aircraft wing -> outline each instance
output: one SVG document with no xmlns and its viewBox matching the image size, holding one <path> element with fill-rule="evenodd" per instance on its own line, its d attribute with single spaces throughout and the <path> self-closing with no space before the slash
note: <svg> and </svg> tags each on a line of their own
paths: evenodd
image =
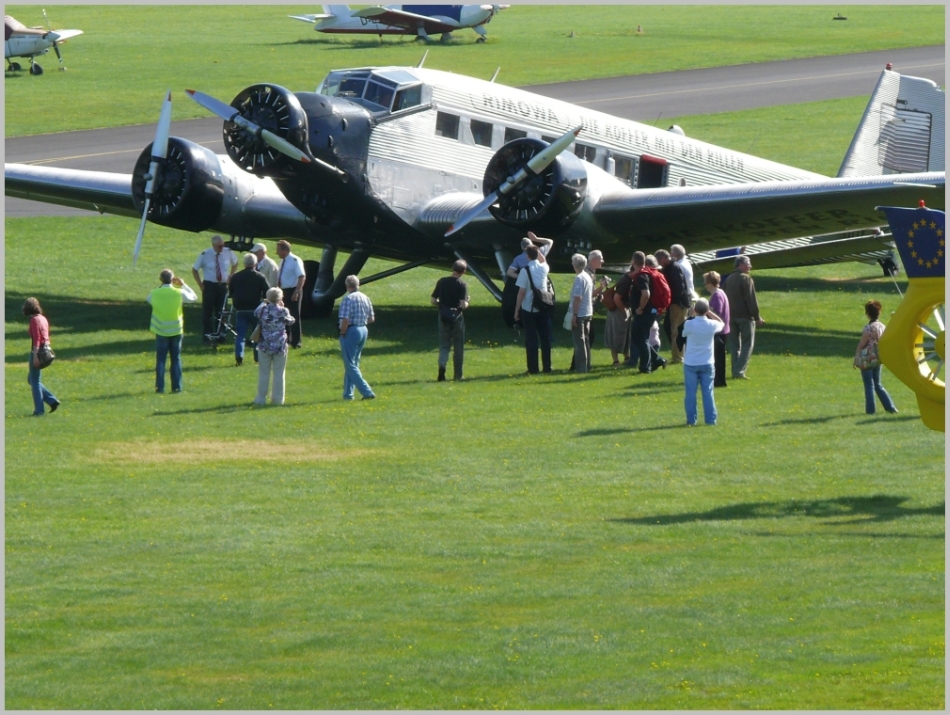
<svg viewBox="0 0 950 715">
<path fill-rule="evenodd" d="M 287 16 L 290 18 L 313 24 L 334 17 L 333 15 L 327 14 L 310 14 L 306 15 L 295 15 Z"/>
<path fill-rule="evenodd" d="M 141 217 L 141 213 L 136 210 L 132 198 L 132 175 L 106 172 L 96 172 L 8 163 L 5 166 L 5 192 L 7 196 L 131 217 Z"/>
<path fill-rule="evenodd" d="M 943 210 L 945 203 L 945 172 L 924 173 L 795 181 L 779 181 L 745 184 L 612 191 L 600 197 L 593 208 L 594 222 L 617 240 L 658 247 L 682 242 L 697 251 L 766 241 L 879 227 L 887 221 L 874 207 L 880 205 L 916 206 L 923 198 L 929 207 Z"/>
<path fill-rule="evenodd" d="M 457 22 L 450 20 L 437 20 L 431 17 L 405 11 L 376 6 L 353 11 L 352 16 L 376 21 L 391 26 L 404 28 L 411 31 L 416 31 L 421 25 L 427 34 L 447 33 L 458 29 L 462 26 Z"/>
<path fill-rule="evenodd" d="M 56 42 L 59 44 L 79 35 L 83 34 L 83 30 L 67 29 L 62 30 L 54 30 L 53 32 L 56 36 Z"/>
<path fill-rule="evenodd" d="M 5 192 L 6 196 L 141 219 L 141 213 L 135 206 L 132 197 L 132 175 L 114 173 L 6 163 L 5 168 Z M 237 235 L 251 235 L 261 238 L 287 238 L 315 241 L 314 234 L 307 224 L 306 217 L 289 202 L 270 181 L 251 177 L 249 181 L 254 182 L 254 190 L 240 202 L 227 205 L 208 228 Z"/>
</svg>

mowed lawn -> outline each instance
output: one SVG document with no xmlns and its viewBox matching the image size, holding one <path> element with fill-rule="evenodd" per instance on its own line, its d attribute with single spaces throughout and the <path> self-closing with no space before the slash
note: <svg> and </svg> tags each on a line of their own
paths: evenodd
<svg viewBox="0 0 950 715">
<path fill-rule="evenodd" d="M 503 327 L 497 306 L 473 279 L 464 383 L 436 383 L 436 315 L 427 300 L 439 271 L 421 268 L 366 287 L 379 316 L 364 355 L 364 373 L 380 397 L 371 403 L 341 401 L 342 369 L 333 321 L 306 321 L 304 347 L 289 357 L 287 406 L 251 410 L 256 377 L 252 363 L 234 369 L 231 352 L 199 347 L 200 310 L 186 309 L 184 394 L 153 393 L 153 346 L 144 298 L 166 264 L 185 275 L 205 240 L 150 226 L 138 269 L 128 267 L 135 222 L 96 217 L 6 221 L 6 707 L 17 709 L 520 708 L 944 708 L 944 435 L 924 428 L 912 393 L 883 371 L 900 413 L 865 416 L 860 376 L 850 366 L 867 298 L 878 298 L 889 315 L 900 299 L 876 266 L 849 265 L 755 273 L 765 324 L 758 334 L 749 380 L 716 391 L 720 425 L 685 429 L 681 368 L 646 377 L 611 368 L 599 336 L 591 375 L 571 375 L 568 332 L 556 327 L 555 375 L 526 377 L 521 337 Z M 27 295 L 38 295 L 49 316 L 58 359 L 44 377 L 64 404 L 56 414 L 33 419 L 26 377 L 27 325 L 18 310 Z M 570 277 L 560 275 L 556 287 L 565 296 Z"/>
<path fill-rule="evenodd" d="M 499 82 L 513 86 L 839 54 L 942 44 L 945 40 L 945 13 L 943 5 L 774 5 L 770 6 L 726 5 L 516 5 L 500 13 L 487 25 L 488 42 L 476 45 L 477 36 L 470 28 L 457 31 L 450 42 L 424 45 L 410 37 L 333 35 L 314 32 L 312 26 L 287 17 L 320 11 L 319 5 L 135 5 L 59 5 L 46 8 L 53 28 L 80 28 L 84 33 L 61 48 L 67 72 L 57 72 L 58 62 L 53 52 L 38 59 L 46 74 L 34 78 L 26 71 L 5 74 L 6 136 L 14 136 L 155 122 L 166 90 L 174 91 L 176 121 L 210 114 L 181 93 L 186 88 L 198 89 L 227 101 L 250 83 L 271 82 L 298 91 L 312 91 L 332 68 L 418 64 L 426 51 L 425 66 L 488 79 L 500 68 Z M 40 5 L 7 5 L 4 11 L 28 26 L 45 25 Z M 24 108 L 68 107 L 68 111 L 28 111 Z M 848 21 L 832 20 L 840 11 Z"/>
<path fill-rule="evenodd" d="M 12 709 L 489 709 L 829 708 L 936 709 L 945 708 L 945 436 L 922 427 L 914 395 L 884 370 L 900 414 L 865 416 L 860 376 L 850 366 L 868 298 L 881 299 L 887 317 L 900 300 L 877 266 L 848 265 L 754 273 L 765 318 L 747 380 L 717 391 L 720 425 L 686 429 L 680 368 L 646 377 L 609 368 L 600 314 L 591 375 L 568 374 L 570 335 L 556 327 L 555 375 L 528 377 L 521 337 L 504 328 L 497 305 L 472 278 L 465 383 L 436 383 L 436 315 L 427 298 L 441 272 L 423 267 L 365 287 L 378 310 L 364 357 L 364 372 L 380 399 L 345 404 L 334 321 L 306 321 L 304 348 L 290 354 L 287 406 L 251 410 L 257 375 L 251 362 L 234 369 L 231 351 L 200 348 L 200 309 L 186 308 L 184 394 L 153 394 L 154 356 L 145 297 L 166 265 L 184 276 L 208 239 L 149 226 L 138 269 L 129 268 L 135 222 L 106 217 L 6 221 L 6 537 L 5 706 Z M 56 7 L 48 8 L 55 25 L 87 30 L 65 48 L 69 72 L 5 78 L 8 102 L 28 96 L 40 106 L 69 106 L 71 112 L 7 113 L 7 135 L 154 120 L 162 90 L 199 76 L 202 90 L 226 96 L 257 80 L 308 89 L 331 67 L 418 62 L 422 48 L 410 42 L 327 38 L 284 16 L 316 7 Z M 848 22 L 829 21 L 839 8 L 610 7 L 611 27 L 587 7 L 515 7 L 492 21 L 486 46 L 465 30 L 447 47 L 433 46 L 426 65 L 489 77 L 499 64 L 507 84 L 607 75 L 943 42 L 942 7 L 847 7 Z M 862 102 L 845 101 L 802 118 L 793 108 L 694 119 L 683 127 L 693 136 L 833 175 L 863 110 Z M 28 340 L 20 305 L 29 294 L 38 296 L 50 318 L 58 359 L 44 378 L 64 404 L 56 414 L 35 420 L 25 378 Z M 31 26 L 39 8 L 6 10 Z M 570 277 L 557 276 L 558 295 L 566 296 Z M 261 40 L 235 43 L 252 27 Z M 365 274 L 392 265 L 372 261 Z"/>
</svg>

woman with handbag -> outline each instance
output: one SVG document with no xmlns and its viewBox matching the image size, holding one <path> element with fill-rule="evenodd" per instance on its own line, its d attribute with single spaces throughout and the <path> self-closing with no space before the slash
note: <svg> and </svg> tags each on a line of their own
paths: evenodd
<svg viewBox="0 0 950 715">
<path fill-rule="evenodd" d="M 49 405 L 51 414 L 62 404 L 43 384 L 41 378 L 41 369 L 50 364 L 52 353 L 50 348 L 48 319 L 43 315 L 38 299 L 31 297 L 24 302 L 22 309 L 23 315 L 30 317 L 29 332 L 32 342 L 32 347 L 29 363 L 28 383 L 30 384 L 34 403 L 34 416 L 43 416 L 45 412 L 45 405 Z"/>
<path fill-rule="evenodd" d="M 881 364 L 878 358 L 878 343 L 885 329 L 885 325 L 878 320 L 882 307 L 880 302 L 872 300 L 865 303 L 865 312 L 870 322 L 865 327 L 855 353 L 854 367 L 860 369 L 864 385 L 866 414 L 875 414 L 875 392 L 887 413 L 898 413 L 897 409 L 888 393 L 881 383 Z"/>
<path fill-rule="evenodd" d="M 284 405 L 285 381 L 285 374 L 288 351 L 287 334 L 286 326 L 294 323 L 295 319 L 283 303 L 283 291 L 276 286 L 267 290 L 266 299 L 254 312 L 260 333 L 257 349 L 259 353 L 259 362 L 258 389 L 254 404 L 265 405 L 269 384 L 273 372 L 273 385 L 271 395 L 271 404 Z"/>
</svg>

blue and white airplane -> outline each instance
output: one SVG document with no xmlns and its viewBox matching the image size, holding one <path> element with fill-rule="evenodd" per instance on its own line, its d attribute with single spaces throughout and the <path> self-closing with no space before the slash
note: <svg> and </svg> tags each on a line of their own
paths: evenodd
<svg viewBox="0 0 950 715">
<path fill-rule="evenodd" d="M 352 11 L 347 5 L 322 5 L 324 13 L 289 17 L 314 24 L 317 32 L 346 34 L 405 35 L 416 35 L 417 39 L 428 40 L 430 35 L 441 33 L 443 42 L 449 41 L 452 31 L 471 27 L 479 36 L 476 42 L 484 42 L 487 34 L 484 26 L 502 9 L 507 9 L 509 5 L 400 5 L 374 6 Z"/>
</svg>

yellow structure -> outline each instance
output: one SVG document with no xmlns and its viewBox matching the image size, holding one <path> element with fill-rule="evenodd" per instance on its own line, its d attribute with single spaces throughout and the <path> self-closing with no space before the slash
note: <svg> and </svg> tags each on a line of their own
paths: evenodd
<svg viewBox="0 0 950 715">
<path fill-rule="evenodd" d="M 910 284 L 903 300 L 889 322 L 879 344 L 880 360 L 895 376 L 916 393 L 922 420 L 928 428 L 945 432 L 945 384 L 943 379 L 946 356 L 945 347 L 945 212 L 926 209 L 921 201 L 921 208 L 915 209 L 881 207 L 886 213 Z"/>
</svg>

